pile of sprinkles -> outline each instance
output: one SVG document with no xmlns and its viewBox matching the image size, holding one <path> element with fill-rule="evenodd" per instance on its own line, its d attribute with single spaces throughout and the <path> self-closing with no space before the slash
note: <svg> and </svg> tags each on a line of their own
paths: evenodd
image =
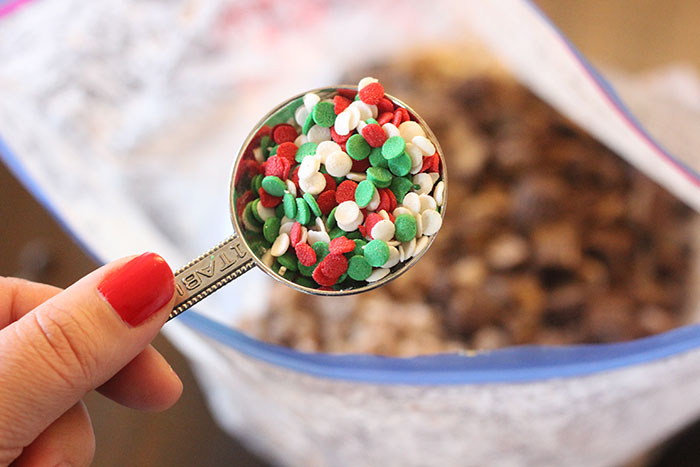
<svg viewBox="0 0 700 467">
<path fill-rule="evenodd" d="M 262 262 L 283 277 L 302 286 L 322 290 L 343 290 L 361 287 L 381 279 L 410 259 L 421 254 L 442 225 L 441 211 L 445 200 L 445 183 L 442 179 L 440 156 L 423 128 L 405 108 L 396 105 L 384 95 L 384 89 L 377 79 L 366 77 L 359 81 L 358 89 L 339 89 L 327 98 L 311 93 L 306 94 L 287 122 L 261 128 L 248 147 L 253 156 L 246 160 L 245 170 L 250 177 L 250 188 L 236 196 L 236 208 L 248 244 Z"/>
</svg>

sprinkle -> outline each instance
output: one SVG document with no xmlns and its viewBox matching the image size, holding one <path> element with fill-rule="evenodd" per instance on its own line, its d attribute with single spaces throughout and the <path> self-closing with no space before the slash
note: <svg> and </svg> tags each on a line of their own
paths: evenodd
<svg viewBox="0 0 700 467">
<path fill-rule="evenodd" d="M 384 89 L 382 85 L 378 82 L 374 82 L 367 85 L 360 89 L 359 94 L 360 100 L 366 104 L 375 105 L 379 104 L 379 103 L 384 96 Z"/>
<path fill-rule="evenodd" d="M 364 257 L 371 266 L 376 267 L 382 266 L 389 258 L 389 248 L 386 241 L 376 239 L 369 242 L 364 249 Z"/>
<path fill-rule="evenodd" d="M 263 178 L 262 183 L 262 187 L 264 191 L 273 196 L 280 197 L 284 195 L 286 188 L 286 184 L 282 181 L 280 177 L 270 175 Z"/>
<path fill-rule="evenodd" d="M 287 142 L 293 142 L 297 136 L 297 132 L 292 125 L 286 124 L 279 124 L 274 127 L 272 131 L 272 138 L 276 144 L 281 144 Z"/>
<path fill-rule="evenodd" d="M 392 159 L 399 156 L 404 153 L 405 148 L 406 144 L 405 140 L 399 136 L 390 136 L 385 142 L 382 146 L 382 154 L 387 160 Z"/>
<path fill-rule="evenodd" d="M 359 183 L 355 191 L 355 201 L 359 207 L 365 207 L 369 204 L 373 197 L 376 191 L 374 184 L 369 180 L 364 180 Z"/>
<path fill-rule="evenodd" d="M 336 194 L 336 190 L 327 190 L 320 194 L 316 200 L 321 212 L 321 215 L 327 216 L 336 205 L 337 207 Z"/>
<path fill-rule="evenodd" d="M 329 175 L 336 177 L 343 177 L 349 173 L 352 167 L 352 160 L 344 151 L 337 151 L 327 156 L 325 163 L 325 167 Z"/>
<path fill-rule="evenodd" d="M 314 107 L 312 112 L 312 116 L 315 122 L 319 126 L 328 128 L 333 126 L 336 118 L 336 114 L 334 110 L 334 104 L 329 102 L 318 102 Z"/>
<path fill-rule="evenodd" d="M 350 277 L 355 280 L 360 281 L 366 280 L 372 273 L 372 267 L 367 261 L 364 256 L 360 255 L 355 255 L 350 258 L 348 265 L 348 269 L 347 272 Z"/>
<path fill-rule="evenodd" d="M 415 238 L 416 234 L 416 221 L 412 214 L 401 214 L 396 216 L 395 221 L 395 236 L 398 241 L 403 242 L 407 242 Z"/>
<path fill-rule="evenodd" d="M 356 246 L 355 241 L 349 239 L 345 236 L 341 236 L 330 241 L 329 248 L 330 253 L 337 254 L 343 254 L 348 253 L 354 250 Z"/>
<path fill-rule="evenodd" d="M 346 201 L 350 201 L 355 199 L 355 192 L 358 184 L 350 180 L 346 180 L 339 184 L 336 191 L 336 200 L 338 204 L 340 204 Z"/>
<path fill-rule="evenodd" d="M 442 216 L 437 211 L 433 210 L 425 210 L 421 215 L 422 225 L 423 229 L 422 233 L 426 236 L 431 236 L 435 234 L 440 228 L 442 224 Z"/>
<path fill-rule="evenodd" d="M 299 179 L 299 187 L 306 193 L 311 193 L 312 195 L 316 195 L 322 192 L 326 185 L 326 180 L 323 173 L 317 172 L 308 179 Z"/>
<path fill-rule="evenodd" d="M 275 240 L 279 234 L 280 228 L 280 219 L 276 217 L 269 217 L 265 222 L 263 226 L 263 235 L 266 240 L 271 243 L 275 241 Z"/>
<path fill-rule="evenodd" d="M 300 224 L 305 225 L 309 223 L 311 219 L 311 213 L 308 205 L 303 198 L 299 197 L 300 198 L 296 198 L 297 212 L 296 219 Z"/>
<path fill-rule="evenodd" d="M 388 160 L 388 166 L 390 170 L 394 175 L 399 176 L 403 176 L 408 175 L 412 167 L 412 162 L 410 156 L 403 152 L 397 157 Z"/>
<path fill-rule="evenodd" d="M 322 214 L 321 210 L 314 196 L 309 193 L 305 193 L 303 196 L 304 201 L 305 200 L 309 207 L 312 213 L 316 216 L 321 216 Z"/>
<path fill-rule="evenodd" d="M 303 228 L 300 222 L 295 222 L 292 226 L 289 233 L 291 246 L 295 248 L 297 244 L 301 242 L 303 234 Z"/>
<path fill-rule="evenodd" d="M 305 266 L 313 266 L 316 262 L 316 254 L 312 247 L 305 243 L 299 243 L 295 246 L 295 250 L 299 263 Z"/>
<path fill-rule="evenodd" d="M 369 156 L 371 150 L 370 146 L 363 136 L 359 134 L 354 134 L 347 140 L 346 147 L 348 155 L 355 160 L 363 160 Z"/>
<path fill-rule="evenodd" d="M 259 201 L 261 206 L 264 208 L 273 208 L 277 206 L 281 203 L 282 199 L 283 198 L 279 197 L 273 196 L 269 194 L 261 187 L 258 191 L 260 197 Z"/>
<path fill-rule="evenodd" d="M 376 187 L 380 188 L 384 188 L 390 186 L 392 178 L 391 173 L 386 169 L 378 167 L 370 167 L 367 171 L 367 177 Z"/>
<path fill-rule="evenodd" d="M 383 128 L 377 123 L 372 123 L 365 126 L 362 130 L 362 135 L 369 145 L 374 148 L 382 147 L 387 140 L 387 136 Z"/>
<path fill-rule="evenodd" d="M 291 163 L 295 162 L 295 158 L 298 149 L 295 143 L 289 142 L 285 142 L 280 144 L 277 150 L 277 156 L 281 157 L 287 160 Z"/>
<path fill-rule="evenodd" d="M 341 95 L 336 95 L 333 100 L 334 108 L 334 113 L 337 115 L 344 111 L 352 102 L 352 100 L 345 97 Z"/>
<path fill-rule="evenodd" d="M 290 244 L 290 240 L 289 235 L 283 233 L 278 236 L 274 241 L 270 249 L 272 256 L 278 257 L 284 254 L 288 249 Z"/>
<path fill-rule="evenodd" d="M 317 149 L 319 145 L 313 142 L 306 142 L 299 147 L 295 154 L 294 159 L 297 162 L 301 163 L 306 156 L 310 156 L 316 154 Z"/>
</svg>

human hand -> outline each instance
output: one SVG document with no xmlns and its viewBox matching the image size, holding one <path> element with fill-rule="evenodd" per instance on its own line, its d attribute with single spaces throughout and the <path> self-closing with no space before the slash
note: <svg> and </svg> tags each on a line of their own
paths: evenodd
<svg viewBox="0 0 700 467">
<path fill-rule="evenodd" d="M 174 301 L 173 273 L 161 257 L 150 252 L 139 256 L 115 261 L 91 273 L 65 290 L 19 279 L 0 277 L 0 466 L 13 465 L 23 466 L 90 465 L 94 452 L 94 435 L 89 417 L 81 398 L 92 389 L 128 407 L 143 410 L 163 410 L 176 402 L 182 391 L 182 383 L 162 356 L 149 344 L 167 319 Z"/>
</svg>

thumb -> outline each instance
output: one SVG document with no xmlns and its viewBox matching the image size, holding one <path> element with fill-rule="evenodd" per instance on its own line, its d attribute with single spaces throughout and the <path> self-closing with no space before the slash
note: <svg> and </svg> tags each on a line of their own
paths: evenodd
<svg viewBox="0 0 700 467">
<path fill-rule="evenodd" d="M 0 331 L 0 459 L 6 450 L 28 445 L 50 424 L 79 401 L 86 392 L 104 383 L 141 352 L 155 336 L 166 320 L 172 308 L 174 287 L 172 270 L 161 257 L 151 252 L 137 257 L 116 261 L 93 272 Z"/>
</svg>

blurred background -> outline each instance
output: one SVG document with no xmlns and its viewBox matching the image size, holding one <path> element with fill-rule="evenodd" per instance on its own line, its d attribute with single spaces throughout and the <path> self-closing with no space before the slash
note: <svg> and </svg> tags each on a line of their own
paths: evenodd
<svg viewBox="0 0 700 467">
<path fill-rule="evenodd" d="M 266 465 L 221 431 L 212 420 L 185 360 L 164 338 L 159 337 L 154 344 L 168 359 L 184 381 L 185 391 L 179 404 L 163 414 L 144 414 L 120 407 L 96 394 L 90 394 L 87 398 L 97 438 L 97 450 L 94 465 L 105 466 L 138 465 L 160 466 L 183 465 L 223 465 L 258 466 Z M 592 0 L 585 2 L 570 0 L 536 0 L 536 4 L 541 7 L 583 53 L 595 63 L 611 64 L 626 71 L 643 71 L 665 64 L 677 62 L 689 63 L 700 71 L 700 37 L 697 33 L 697 20 L 700 16 L 700 3 L 683 0 L 661 2 L 649 0 L 621 1 Z M 21 277 L 65 287 L 96 267 L 95 263 L 66 235 L 51 217 L 24 189 L 1 164 L 0 167 L 0 217 L 6 221 L 0 224 L 0 274 Z M 700 462 L 700 424 L 689 428 L 650 453 L 641 453 L 634 465 L 693 465 Z"/>
</svg>

